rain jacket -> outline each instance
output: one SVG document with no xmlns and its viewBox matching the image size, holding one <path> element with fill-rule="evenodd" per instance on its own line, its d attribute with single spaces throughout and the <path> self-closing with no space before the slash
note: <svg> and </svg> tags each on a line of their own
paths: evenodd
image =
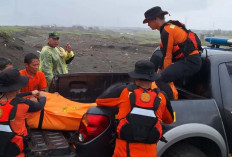
<svg viewBox="0 0 232 157">
<path fill-rule="evenodd" d="M 119 107 L 118 119 L 121 119 L 125 117 L 130 112 L 131 108 L 130 101 L 128 96 L 130 91 L 126 88 L 124 88 L 125 86 L 115 84 L 117 85 L 113 86 L 105 91 L 97 100 L 96 98 L 96 102 L 98 106 L 106 106 L 113 107 L 115 106 Z M 156 157 L 157 149 L 157 144 L 135 143 L 129 143 L 129 151 L 130 157 L 139 157 L 143 156 L 150 157 Z M 158 120 L 168 124 L 171 124 L 173 121 L 173 111 L 169 100 L 166 95 L 162 92 L 160 92 L 158 96 L 161 97 L 161 103 L 156 113 Z M 127 157 L 127 142 L 124 140 L 117 138 L 116 140 L 116 144 L 113 157 Z M 157 87 L 154 82 L 152 87 Z"/>
<path fill-rule="evenodd" d="M 72 51 L 69 53 L 66 51 L 61 47 L 57 47 L 53 48 L 49 46 L 44 46 L 40 54 L 40 63 L 39 70 L 43 72 L 45 75 L 47 82 L 47 86 L 48 88 L 50 84 L 52 79 L 55 75 L 68 73 L 67 63 L 69 63 L 74 57 L 74 52 Z"/>
</svg>

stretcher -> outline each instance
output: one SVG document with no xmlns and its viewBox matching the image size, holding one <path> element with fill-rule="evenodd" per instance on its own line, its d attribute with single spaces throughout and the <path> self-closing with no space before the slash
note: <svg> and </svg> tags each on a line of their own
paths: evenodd
<svg viewBox="0 0 232 157">
<path fill-rule="evenodd" d="M 56 93 L 52 93 L 44 92 L 46 94 L 47 98 L 45 106 L 43 110 L 33 113 L 28 114 L 27 123 L 30 128 L 35 128 L 51 130 L 57 130 L 74 131 L 78 130 L 80 121 L 84 113 L 91 107 L 96 106 L 96 103 L 82 103 L 69 100 L 60 95 Z"/>
</svg>

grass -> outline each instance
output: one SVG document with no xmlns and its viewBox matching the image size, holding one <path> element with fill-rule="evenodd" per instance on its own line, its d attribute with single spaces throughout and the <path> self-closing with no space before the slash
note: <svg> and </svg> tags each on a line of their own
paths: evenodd
<svg viewBox="0 0 232 157">
<path fill-rule="evenodd" d="M 93 32 L 84 32 L 86 31 L 82 32 L 77 31 L 73 32 L 61 31 L 59 31 L 60 33 L 65 34 L 69 36 L 90 36 L 98 38 L 107 39 L 113 38 L 117 38 L 119 36 L 114 35 L 110 35 L 105 33 Z"/>
<path fill-rule="evenodd" d="M 95 38 L 106 39 L 112 39 L 116 40 L 121 43 L 132 42 L 134 42 L 140 45 L 154 44 L 156 41 L 160 41 L 160 37 L 159 34 L 152 32 L 145 32 L 135 31 L 115 30 L 111 31 L 107 30 L 101 31 L 92 31 L 94 32 L 89 31 L 85 30 L 87 31 L 72 31 L 74 32 L 66 31 L 61 31 L 62 34 L 66 34 L 66 35 L 74 37 L 75 36 L 79 37 L 82 36 L 87 36 Z"/>
<path fill-rule="evenodd" d="M 21 32 L 25 31 L 25 27 L 15 26 L 3 26 L 1 27 L 0 28 L 0 33 L 5 33 L 10 35 L 11 34 L 15 32 Z"/>
<path fill-rule="evenodd" d="M 71 37 L 78 37 L 84 36 L 102 39 L 112 39 L 116 40 L 120 43 L 132 43 L 140 45 L 156 45 L 160 43 L 160 35 L 159 31 L 154 31 L 147 29 L 137 29 L 139 30 L 131 29 L 98 29 L 80 28 L 82 29 L 67 27 L 62 28 L 60 27 L 54 28 L 35 26 L 37 27 L 17 26 L 0 26 L 0 34 L 7 36 L 9 36 L 13 33 L 18 32 L 24 32 L 26 36 L 27 35 L 31 35 L 27 33 L 35 33 L 35 35 L 38 29 L 41 34 L 47 35 L 47 33 L 52 31 L 53 30 L 57 30 L 62 34 L 64 34 Z M 225 32 L 220 35 L 215 35 L 218 37 L 232 39 L 232 35 L 231 31 L 226 34 Z M 203 40 L 202 40 L 202 45 L 211 45 Z"/>
</svg>

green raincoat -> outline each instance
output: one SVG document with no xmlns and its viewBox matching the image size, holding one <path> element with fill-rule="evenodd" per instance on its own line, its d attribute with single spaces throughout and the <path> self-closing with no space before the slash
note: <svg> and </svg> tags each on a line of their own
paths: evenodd
<svg viewBox="0 0 232 157">
<path fill-rule="evenodd" d="M 68 53 L 69 52 L 65 51 L 62 47 L 57 47 L 53 48 L 49 46 L 44 46 L 40 54 L 40 63 L 39 70 L 43 72 L 45 75 L 47 83 L 47 87 L 49 87 L 53 76 L 60 74 L 64 74 L 68 73 L 68 70 L 66 62 L 74 57 L 74 52 L 72 51 Z"/>
</svg>

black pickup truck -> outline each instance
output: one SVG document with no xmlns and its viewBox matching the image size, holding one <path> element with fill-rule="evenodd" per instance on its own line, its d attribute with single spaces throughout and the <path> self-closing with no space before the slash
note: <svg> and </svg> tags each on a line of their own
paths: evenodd
<svg viewBox="0 0 232 157">
<path fill-rule="evenodd" d="M 160 141 L 158 144 L 158 156 L 163 157 L 225 157 L 232 156 L 232 68 L 232 51 L 228 49 L 210 48 L 205 48 L 201 56 L 203 62 L 201 70 L 195 75 L 191 77 L 187 77 L 182 80 L 179 80 L 175 83 L 178 88 L 179 96 L 179 100 L 171 101 L 171 104 L 174 110 L 175 122 L 170 125 L 163 125 L 164 135 L 168 142 L 166 143 Z M 117 122 L 116 116 L 118 111 L 117 108 L 97 107 L 91 107 L 83 117 L 78 132 L 72 133 L 71 137 L 65 136 L 70 144 L 76 149 L 74 156 L 87 157 L 108 157 L 112 156 L 116 135 L 115 130 Z M 132 81 L 126 73 L 76 73 L 74 74 L 60 75 L 55 78 L 54 83 L 51 89 L 52 92 L 58 92 L 65 97 L 77 102 L 94 102 L 99 95 L 111 85 L 118 82 L 127 83 Z"/>
</svg>

